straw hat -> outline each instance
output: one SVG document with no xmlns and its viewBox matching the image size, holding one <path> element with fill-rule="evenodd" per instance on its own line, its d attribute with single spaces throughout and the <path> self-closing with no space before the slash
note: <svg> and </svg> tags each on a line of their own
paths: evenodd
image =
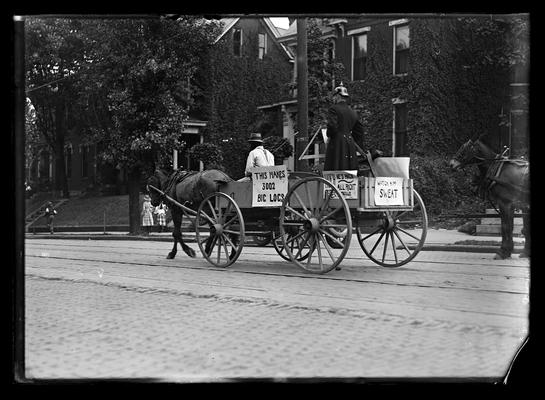
<svg viewBox="0 0 545 400">
<path fill-rule="evenodd" d="M 261 133 L 251 133 L 251 134 L 248 140 L 250 142 L 256 142 L 263 143 L 263 139 L 262 138 Z"/>
<path fill-rule="evenodd" d="M 145 196 L 144 194 L 143 200 L 146 201 L 151 201 L 151 197 L 150 196 L 146 194 Z"/>
</svg>

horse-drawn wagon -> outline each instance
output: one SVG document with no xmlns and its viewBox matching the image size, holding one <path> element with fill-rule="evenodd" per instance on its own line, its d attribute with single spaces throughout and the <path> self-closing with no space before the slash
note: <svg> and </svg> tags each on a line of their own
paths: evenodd
<svg viewBox="0 0 545 400">
<path fill-rule="evenodd" d="M 425 206 L 420 196 L 413 188 L 413 181 L 408 176 L 408 162 L 401 168 L 402 172 L 393 172 L 386 161 L 396 161 L 395 157 L 383 159 L 387 172 L 380 172 L 382 163 L 367 156 L 371 169 L 366 176 L 358 176 L 357 171 L 324 171 L 320 174 L 308 173 L 288 173 L 284 166 L 267 167 L 255 169 L 251 181 L 215 180 L 217 188 L 202 196 L 202 201 L 189 208 L 161 190 L 161 180 L 157 179 L 147 186 L 154 192 L 184 211 L 195 216 L 196 239 L 201 253 L 215 267 L 228 267 L 239 258 L 248 235 L 271 236 L 274 248 L 281 257 L 312 273 L 325 273 L 339 267 L 349 250 L 352 237 L 355 232 L 359 245 L 369 259 L 383 267 L 399 267 L 412 260 L 423 247 L 427 231 L 427 216 Z M 180 232 L 178 239 L 187 254 L 193 255 L 183 243 Z M 173 251 L 175 252 L 177 236 L 174 232 L 175 242 Z"/>
</svg>

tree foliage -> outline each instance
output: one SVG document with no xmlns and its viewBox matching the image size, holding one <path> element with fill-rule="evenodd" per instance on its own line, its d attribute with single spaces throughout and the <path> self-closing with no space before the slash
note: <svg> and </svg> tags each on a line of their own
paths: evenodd
<svg viewBox="0 0 545 400">
<path fill-rule="evenodd" d="M 131 19 L 93 21 L 93 26 L 88 26 L 92 43 L 95 45 L 89 59 L 95 66 L 88 76 L 94 80 L 86 82 L 86 105 L 94 111 L 90 118 L 95 120 L 92 130 L 94 140 L 101 145 L 101 158 L 124 167 L 150 168 L 159 159 L 170 157 L 173 149 L 183 150 L 184 143 L 179 138 L 193 101 L 188 83 L 195 73 L 201 60 L 201 56 L 210 44 L 218 26 L 204 20 L 190 17 L 177 20 Z"/>
</svg>

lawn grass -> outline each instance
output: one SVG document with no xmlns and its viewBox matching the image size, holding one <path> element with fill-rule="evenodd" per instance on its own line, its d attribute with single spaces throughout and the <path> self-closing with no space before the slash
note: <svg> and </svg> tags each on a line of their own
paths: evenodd
<svg viewBox="0 0 545 400">
<path fill-rule="evenodd" d="M 78 197 L 72 197 L 59 207 L 57 209 L 58 214 L 56 215 L 54 224 L 57 226 L 91 226 L 116 225 L 129 225 L 129 195 L 116 195 L 114 196 Z M 37 193 L 33 198 L 26 201 L 26 212 L 27 214 L 39 207 L 46 201 L 50 200 L 54 201 L 61 198 L 57 197 L 50 193 Z M 35 222 L 35 226 L 45 225 L 45 218 L 41 218 Z M 142 194 L 140 202 L 142 202 Z"/>
<path fill-rule="evenodd" d="M 59 212 L 55 218 L 55 225 L 60 226 L 74 226 L 111 225 L 129 225 L 129 195 L 117 195 L 115 196 L 102 196 L 78 198 L 70 199 L 56 210 Z"/>
</svg>

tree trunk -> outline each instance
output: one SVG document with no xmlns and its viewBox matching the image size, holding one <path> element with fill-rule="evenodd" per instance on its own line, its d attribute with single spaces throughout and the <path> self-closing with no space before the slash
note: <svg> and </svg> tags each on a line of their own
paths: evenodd
<svg viewBox="0 0 545 400">
<path fill-rule="evenodd" d="M 55 112 L 55 147 L 53 153 L 55 160 L 55 180 L 54 178 L 55 190 L 58 192 L 62 192 L 62 197 L 69 198 L 68 184 L 66 174 L 64 155 L 66 117 L 64 100 L 62 99 L 57 102 L 57 106 Z"/>
<path fill-rule="evenodd" d="M 132 167 L 128 172 L 128 182 L 129 204 L 129 234 L 138 234 L 142 233 L 141 220 L 140 213 L 141 215 L 140 195 L 140 191 L 141 169 L 138 167 Z"/>
</svg>

